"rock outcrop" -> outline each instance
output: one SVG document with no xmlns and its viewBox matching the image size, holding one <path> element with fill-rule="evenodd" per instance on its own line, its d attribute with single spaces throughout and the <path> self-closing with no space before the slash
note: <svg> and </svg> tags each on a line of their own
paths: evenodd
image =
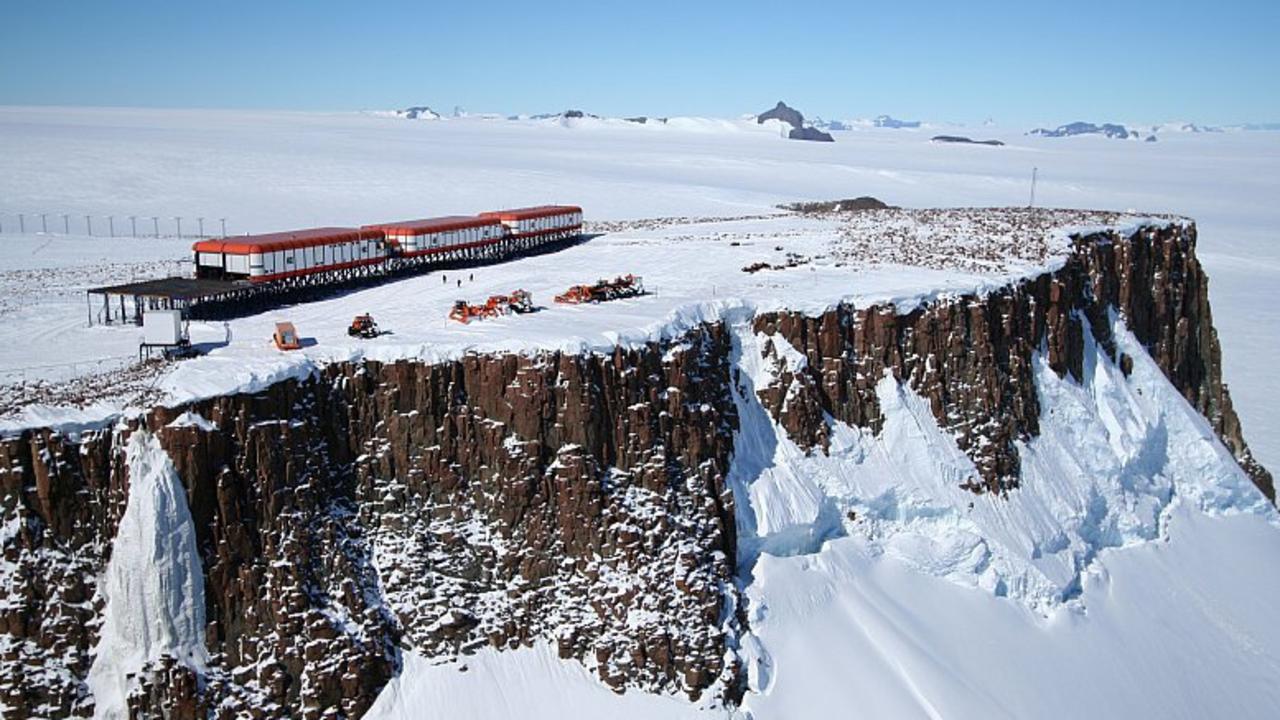
<svg viewBox="0 0 1280 720">
<path fill-rule="evenodd" d="M 798 127 L 789 131 L 788 136 L 789 139 L 823 142 L 834 142 L 833 136 L 828 133 L 813 127 Z"/>
<path fill-rule="evenodd" d="M 1122 365 L 1110 333 L 1109 312 L 1118 311 L 1174 386 L 1205 417 L 1261 491 L 1275 501 L 1273 478 L 1250 454 L 1221 374 L 1221 353 L 1208 302 L 1208 280 L 1195 255 L 1195 228 L 1172 224 L 1162 229 L 1144 229 L 1129 237 L 1110 232 L 1080 237 L 1064 267 L 981 297 L 972 295 L 931 303 L 901 315 L 892 304 L 855 308 L 844 304 L 818 317 L 786 312 L 756 317 L 756 331 L 784 340 L 804 357 L 803 368 L 788 368 L 781 382 L 789 387 L 767 390 L 767 405 L 799 445 L 815 448 L 826 436 L 824 415 L 878 432 L 882 420 L 874 384 L 888 371 L 929 400 L 934 416 L 974 461 L 980 476 L 971 480 L 970 489 L 1004 493 L 1018 486 L 1020 465 L 1016 442 L 1039 434 L 1039 404 L 1031 372 L 1033 353 L 1044 351 L 1054 371 L 1081 379 L 1084 335 L 1086 331 Z M 781 392 L 797 396 L 794 416 L 779 412 Z"/>
<path fill-rule="evenodd" d="M 102 577 L 131 486 L 125 440 L 142 426 L 156 435 L 183 483 L 203 569 L 206 667 L 195 669 L 168 655 L 151 659 L 136 673 L 128 701 L 132 714 L 147 717 L 360 717 L 411 651 L 442 661 L 482 648 L 553 643 L 563 658 L 576 658 L 617 691 L 638 688 L 735 702 L 746 679 L 735 649 L 746 623 L 734 581 L 738 552 L 733 495 L 725 486 L 737 425 L 732 340 L 722 324 L 705 324 L 674 340 L 605 354 L 473 355 L 452 362 L 335 363 L 307 380 L 286 380 L 265 390 L 154 410 L 111 426 L 71 435 L 43 429 L 0 440 L 0 584 L 0 701 L 19 717 L 89 717 L 95 706 L 87 683 L 103 617 Z M 1185 399 L 1203 414 L 1260 489 L 1274 500 L 1272 477 L 1251 457 L 1221 374 L 1204 273 L 1195 257 L 1195 227 L 1174 224 L 1125 236 L 1107 232 L 1080 238 L 1062 267 L 991 293 L 936 301 L 901 314 L 891 305 L 837 307 L 817 318 L 794 312 L 761 313 L 752 320 L 777 383 L 756 390 L 762 404 L 797 443 L 817 453 L 827 447 L 829 418 L 878 431 L 882 420 L 874 386 L 887 372 L 914 388 L 978 468 L 965 485 L 976 492 L 1009 493 L 1020 484 L 1017 442 L 1038 434 L 1040 411 L 1031 369 L 1037 352 L 1061 375 L 1081 376 L 1086 337 L 1128 368 L 1110 333 L 1110 313 L 1118 313 Z"/>
<path fill-rule="evenodd" d="M 860 197 L 829 201 L 805 201 L 786 204 L 779 206 L 784 209 L 806 214 L 820 214 L 836 212 L 845 213 L 866 210 L 872 210 L 895 209 L 895 206 L 891 206 L 876 198 L 868 196 L 860 196 Z"/>
<path fill-rule="evenodd" d="M 993 146 L 1002 146 L 1006 144 L 1001 141 L 992 139 L 986 140 L 975 140 L 966 136 L 944 135 L 939 135 L 931 138 L 931 142 L 943 144 L 969 144 Z"/>
<path fill-rule="evenodd" d="M 1032 135 L 1055 138 L 1094 134 L 1110 138 L 1121 139 L 1136 138 L 1140 135 L 1135 131 L 1131 131 L 1123 125 L 1109 123 L 1097 124 L 1077 121 L 1060 126 L 1054 129 L 1037 128 L 1027 134 Z"/>
<path fill-rule="evenodd" d="M 792 126 L 788 134 L 788 139 L 825 142 L 833 142 L 834 138 L 828 133 L 811 126 L 805 126 L 804 115 L 780 100 L 775 107 L 757 116 L 757 123 L 762 124 L 768 120 L 779 120 Z"/>
<path fill-rule="evenodd" d="M 414 106 L 399 110 L 394 112 L 396 116 L 407 119 L 414 119 L 435 120 L 441 118 L 440 114 L 436 112 L 431 108 L 427 106 Z"/>
<path fill-rule="evenodd" d="M 157 434 L 185 485 L 205 571 L 208 667 L 202 678 L 168 658 L 145 667 L 128 702 L 144 717 L 161 708 L 185 708 L 192 715 L 318 716 L 325 707 L 358 718 L 398 667 L 401 646 L 442 660 L 487 644 L 503 647 L 546 641 L 589 665 L 613 688 L 642 687 L 698 697 L 710 688 L 731 700 L 739 691 L 739 669 L 724 660 L 733 628 L 734 516 L 732 495 L 724 486 L 735 419 L 729 390 L 725 331 L 711 325 L 672 345 L 605 355 L 479 356 L 445 364 L 335 365 L 308 382 L 281 382 L 262 394 L 222 397 L 180 408 L 158 408 L 130 424 L 71 437 L 35 430 L 0 443 L 9 588 L 0 617 L 5 642 L 0 687 L 5 705 L 27 716 L 70 717 L 92 714 L 92 698 L 85 684 L 102 609 L 95 583 L 107 561 L 128 486 L 123 440 L 141 423 Z M 174 423 L 190 412 L 207 422 Z"/>
<path fill-rule="evenodd" d="M 768 120 L 779 120 L 796 128 L 804 127 L 804 118 L 803 114 L 787 105 L 783 101 L 779 101 L 774 108 L 759 114 L 757 117 L 757 123 L 762 124 Z"/>
</svg>

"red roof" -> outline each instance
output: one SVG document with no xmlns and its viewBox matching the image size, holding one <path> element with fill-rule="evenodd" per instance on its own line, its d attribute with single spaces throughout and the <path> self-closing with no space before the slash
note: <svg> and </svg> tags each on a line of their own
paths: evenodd
<svg viewBox="0 0 1280 720">
<path fill-rule="evenodd" d="M 402 235 L 417 235 L 457 230 L 475 227 L 493 226 L 499 222 L 496 218 L 457 215 L 449 216 L 378 224 L 363 226 L 366 228 L 384 231 L 389 234 Z"/>
<path fill-rule="evenodd" d="M 514 221 L 541 218 L 572 213 L 582 213 L 581 208 L 577 206 L 559 205 L 545 205 L 510 209 L 481 213 L 479 217 L 496 218 L 503 221 Z"/>
<path fill-rule="evenodd" d="M 193 244 L 193 251 L 200 252 L 240 254 L 272 252 L 287 249 L 292 249 L 383 238 L 384 234 L 380 230 L 333 227 L 325 227 L 283 232 L 199 241 Z"/>
</svg>

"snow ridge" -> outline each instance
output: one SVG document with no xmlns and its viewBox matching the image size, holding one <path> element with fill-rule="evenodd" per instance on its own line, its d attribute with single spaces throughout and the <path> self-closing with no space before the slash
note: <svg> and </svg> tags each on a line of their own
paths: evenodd
<svg viewBox="0 0 1280 720">
<path fill-rule="evenodd" d="M 202 673 L 208 660 L 204 644 L 205 612 L 203 577 L 194 527 L 185 492 L 171 460 L 154 435 L 143 429 L 132 434 L 126 447 L 130 484 L 127 503 L 100 588 L 106 599 L 100 638 L 87 682 L 95 698 L 95 718 L 128 718 L 127 700 L 136 674 L 167 655 Z"/>
</svg>

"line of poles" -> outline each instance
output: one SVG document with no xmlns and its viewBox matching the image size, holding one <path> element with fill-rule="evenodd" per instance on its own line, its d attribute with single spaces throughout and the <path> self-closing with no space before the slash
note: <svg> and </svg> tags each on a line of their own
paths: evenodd
<svg viewBox="0 0 1280 720">
<path fill-rule="evenodd" d="M 0 233 L 19 233 L 38 232 L 42 234 L 50 234 L 50 218 L 60 215 L 62 219 L 62 234 L 68 235 L 72 234 L 72 216 L 68 213 L 13 213 L 0 215 Z M 117 233 L 117 215 L 97 216 L 86 214 L 84 218 L 85 235 L 95 236 L 93 217 L 105 217 L 107 232 L 106 237 L 146 237 L 161 238 L 160 216 L 131 215 L 118 217 L 122 220 L 127 217 L 129 221 L 129 233 Z M 176 238 L 181 239 L 185 237 L 204 238 L 209 236 L 205 234 L 205 217 L 196 217 L 197 233 L 193 236 L 184 236 L 182 226 L 184 216 L 172 216 Z M 138 224 L 140 218 L 144 221 L 151 220 L 151 232 L 147 234 L 140 235 Z M 227 218 L 216 218 L 221 233 L 218 237 L 227 237 Z M 100 233 L 102 226 L 98 225 L 98 236 L 105 236 Z"/>
</svg>

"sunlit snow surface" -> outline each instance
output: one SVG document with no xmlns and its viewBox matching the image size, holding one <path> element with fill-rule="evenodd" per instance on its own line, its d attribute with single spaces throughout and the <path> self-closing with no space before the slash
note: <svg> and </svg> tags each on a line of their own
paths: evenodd
<svg viewBox="0 0 1280 720">
<path fill-rule="evenodd" d="M 957 486 L 973 467 L 938 425 L 926 402 L 888 376 L 877 387 L 886 423 L 878 436 L 836 423 L 830 456 L 807 455 L 788 440 L 754 399 L 753 387 L 770 382 L 775 370 L 759 361 L 757 339 L 746 326 L 736 332 L 736 349 L 747 383 L 737 400 L 744 421 L 730 478 L 738 501 L 742 567 L 750 568 L 749 617 L 755 638 L 747 644 L 753 688 L 745 704 L 758 718 L 837 714 L 854 702 L 869 717 L 1022 717 L 1245 716 L 1266 717 L 1280 687 L 1261 679 L 1280 667 L 1280 632 L 1261 599 L 1280 591 L 1273 553 L 1280 551 L 1280 518 L 1225 451 L 1203 419 L 1177 394 L 1119 319 L 1113 328 L 1121 350 L 1137 358 L 1128 378 L 1087 339 L 1083 381 L 1060 379 L 1040 357 L 1034 370 L 1042 407 L 1041 434 L 1022 447 L 1022 485 L 1005 499 L 968 494 Z M 1212 566 L 1217 552 L 1230 569 Z"/>
<path fill-rule="evenodd" d="M 1195 218 L 1224 350 L 1225 378 L 1237 391 L 1237 408 L 1257 456 L 1267 466 L 1280 466 L 1280 419 L 1268 399 L 1280 396 L 1280 381 L 1267 359 L 1280 344 L 1280 245 L 1275 242 L 1280 215 L 1280 133 L 1166 133 L 1155 144 L 1090 137 L 1056 139 L 1023 136 L 1018 129 L 972 128 L 962 133 L 1005 140 L 1006 147 L 931 144 L 932 131 L 868 129 L 837 133 L 835 144 L 784 141 L 775 127 L 731 120 L 677 119 L 666 125 L 583 120 L 507 121 L 468 118 L 426 122 L 353 114 L 0 107 L 0 356 L 0 381 L 91 372 L 135 358 L 140 332 L 84 328 L 89 314 L 83 288 L 151 273 L 172 274 L 189 255 L 189 240 L 119 241 L 83 237 L 83 214 L 95 215 L 95 233 L 104 233 L 103 216 L 114 214 L 117 234 L 127 232 L 129 215 L 137 215 L 139 232 L 149 232 L 153 215 L 170 234 L 174 216 L 183 216 L 187 233 L 202 216 L 208 233 L 226 216 L 230 233 L 355 224 L 545 202 L 580 203 L 589 221 L 679 216 L 739 216 L 769 213 L 777 202 L 870 195 L 905 207 L 1015 206 L 1027 203 L 1031 167 L 1039 168 L 1038 205 L 1179 214 Z M 324 346 L 343 339 L 343 326 L 356 311 L 376 313 L 388 297 L 410 298 L 406 320 L 382 323 L 399 333 L 444 330 L 446 303 L 526 285 L 544 305 L 566 280 L 591 281 L 593 273 L 637 271 L 639 263 L 625 245 L 629 238 L 610 236 L 618 254 L 600 268 L 548 262 L 500 277 L 485 271 L 469 287 L 422 298 L 413 285 L 398 293 L 382 288 L 353 298 L 328 327 L 317 327 L 288 311 L 273 313 L 234 333 L 234 343 L 265 343 L 274 319 L 289 317 Z M 710 269 L 700 253 L 651 256 L 702 298 L 716 283 L 687 280 Z M 13 235 L 21 211 L 31 232 L 41 211 L 56 230 L 67 214 L 77 237 Z M 218 343 L 226 338 L 220 325 L 193 329 L 198 342 Z M 741 251 L 743 264 L 764 258 L 749 249 Z M 171 261 L 161 268 L 140 262 L 158 258 Z M 545 274 L 547 265 L 564 270 L 553 278 Z M 576 329 L 580 316 L 561 320 Z M 652 277 L 659 289 L 672 283 Z"/>
<path fill-rule="evenodd" d="M 982 132 L 1010 143 L 1002 148 L 929 144 L 925 132 L 871 130 L 837 133 L 835 144 L 787 142 L 773 128 L 732 121 L 680 120 L 664 126 L 593 122 L 450 120 L 422 123 L 355 115 L 0 108 L 0 318 L 0 373 L 56 378 L 135 351 L 139 331 L 85 327 L 84 287 L 182 267 L 189 241 L 11 235 L 13 212 L 91 214 L 228 217 L 233 233 L 366 222 L 542 202 L 581 203 L 590 222 L 676 216 L 749 218 L 625 227 L 565 252 L 480 269 L 460 288 L 437 273 L 243 319 L 193 327 L 197 342 L 226 345 L 158 380 L 176 398 L 261 385 L 326 360 L 353 357 L 449 356 L 472 349 L 592 348 L 662 336 L 711 318 L 734 326 L 735 361 L 752 384 L 771 379 L 744 319 L 755 309 L 786 306 L 813 311 L 841 299 L 911 303 L 939 292 L 980 290 L 1032 270 L 1044 257 L 996 266 L 848 267 L 832 249 L 848 229 L 819 219 L 767 218 L 776 202 L 871 195 L 908 207 L 1024 204 L 1031 166 L 1040 168 L 1040 204 L 1187 215 L 1196 219 L 1229 380 L 1247 436 L 1264 465 L 1280 466 L 1280 419 L 1271 407 L 1280 387 L 1269 360 L 1280 343 L 1280 247 L 1271 242 L 1280 224 L 1280 134 L 1170 134 L 1156 143 L 1026 137 L 1014 132 Z M 969 463 L 910 390 L 886 379 L 877 387 L 887 420 L 879 437 L 837 425 L 830 457 L 806 455 L 788 441 L 748 392 L 737 399 L 743 420 L 730 479 L 738 502 L 742 577 L 752 631 L 742 642 L 751 685 L 742 710 L 758 720 L 801 717 L 1268 717 L 1280 702 L 1280 626 L 1273 611 L 1280 587 L 1277 517 L 1157 369 L 1128 347 L 1137 360 L 1129 379 L 1092 350 L 1080 384 L 1036 366 L 1042 434 L 1021 448 L 1024 484 L 1005 501 L 958 490 Z M 405 673 L 382 695 L 372 717 L 676 717 L 725 715 L 672 698 L 612 694 L 578 666 L 541 647 L 465 658 L 466 672 L 406 653 Z M 449 302 L 526 287 L 543 306 L 568 284 L 625 272 L 644 274 L 653 296 L 599 307 L 550 308 L 535 315 L 461 327 L 443 320 Z M 316 346 L 282 357 L 266 345 L 273 321 L 290 318 Z M 352 314 L 369 311 L 394 335 L 355 344 L 343 332 Z M 787 270 L 743 274 L 749 262 L 782 260 L 778 246 L 815 260 Z M 144 561 L 118 538 L 109 579 Z M 162 623 L 187 623 L 188 609 L 174 597 L 159 604 Z M 25 422 L 77 420 L 73 415 L 36 411 Z M 119 409 L 107 404 L 80 413 L 86 422 Z M 164 473 L 146 472 L 153 493 L 165 489 Z M 130 619 L 109 613 L 108 626 L 126 627 Z M 173 650 L 195 653 L 179 632 Z M 180 562 L 186 552 L 174 545 L 164 557 Z M 1135 342 L 1117 319 L 1118 342 Z"/>
</svg>

